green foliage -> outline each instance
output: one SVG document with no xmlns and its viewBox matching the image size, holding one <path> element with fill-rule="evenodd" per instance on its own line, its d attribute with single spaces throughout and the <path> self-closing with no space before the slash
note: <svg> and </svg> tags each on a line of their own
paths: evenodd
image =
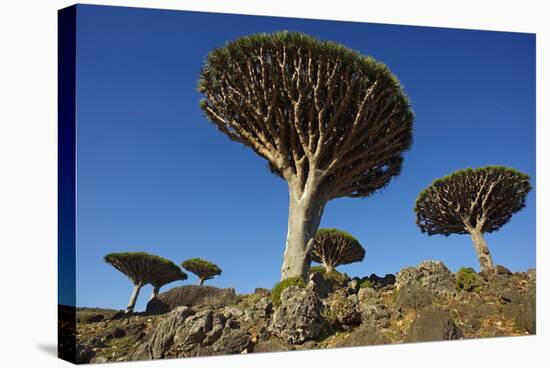
<svg viewBox="0 0 550 368">
<path fill-rule="evenodd" d="M 324 278 L 335 285 L 341 286 L 345 286 L 350 280 L 350 277 L 345 273 L 341 273 L 335 270 L 324 274 Z"/>
<path fill-rule="evenodd" d="M 326 271 L 324 266 L 311 266 L 309 269 L 309 274 L 312 274 L 318 272 L 322 274 L 325 274 Z"/>
<path fill-rule="evenodd" d="M 291 286 L 297 286 L 303 289 L 306 285 L 305 281 L 300 277 L 292 277 L 283 280 L 279 282 L 275 285 L 271 291 L 271 295 L 270 295 L 272 302 L 276 305 L 280 305 L 281 301 L 280 298 L 283 291 L 287 288 Z"/>
<path fill-rule="evenodd" d="M 358 239 L 349 233 L 336 228 L 322 228 L 317 230 L 316 237 L 329 237 L 338 236 L 343 238 L 351 242 L 359 242 Z"/>
<path fill-rule="evenodd" d="M 191 272 L 198 276 L 201 280 L 205 280 L 212 279 L 213 277 L 222 273 L 222 270 L 215 264 L 211 262 L 198 258 L 193 258 L 182 262 L 181 266 L 190 272 Z"/>
<path fill-rule="evenodd" d="M 470 268 L 466 268 L 462 267 L 456 274 L 456 289 L 459 291 L 474 291 L 478 285 L 477 280 L 477 275 L 474 269 Z"/>
<path fill-rule="evenodd" d="M 361 281 L 359 285 L 360 289 L 367 288 L 374 288 L 374 282 L 369 279 L 365 279 L 367 280 Z"/>
<path fill-rule="evenodd" d="M 121 253 L 111 253 L 104 256 L 105 261 L 127 276 L 134 284 L 139 283 L 145 284 L 149 283 L 155 286 L 161 286 L 169 282 L 180 280 L 185 280 L 187 276 L 180 268 L 171 261 L 162 257 L 143 252 L 123 252 Z"/>
</svg>

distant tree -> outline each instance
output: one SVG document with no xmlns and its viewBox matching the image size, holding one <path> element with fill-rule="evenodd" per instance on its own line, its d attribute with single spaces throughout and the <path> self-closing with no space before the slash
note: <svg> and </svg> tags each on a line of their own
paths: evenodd
<svg viewBox="0 0 550 368">
<path fill-rule="evenodd" d="M 188 278 L 187 274 L 181 270 L 182 269 L 171 261 L 161 272 L 157 273 L 154 277 L 150 282 L 153 287 L 152 293 L 150 299 L 157 297 L 161 287 L 167 284 L 175 281 L 184 280 Z"/>
<path fill-rule="evenodd" d="M 168 269 L 172 268 L 173 262 L 158 256 L 149 254 L 144 252 L 127 252 L 123 253 L 115 253 L 107 254 L 104 258 L 105 262 L 110 264 L 130 279 L 134 285 L 133 291 L 126 309 L 126 313 L 133 312 L 139 293 L 142 287 L 147 284 L 159 282 L 159 275 L 166 275 Z"/>
<path fill-rule="evenodd" d="M 451 234 L 470 234 L 479 260 L 481 271 L 492 271 L 495 267 L 483 235 L 497 230 L 509 221 L 512 215 L 524 207 L 526 197 L 531 188 L 529 175 L 504 166 L 488 166 L 483 168 L 459 170 L 445 177 L 436 180 L 419 195 L 415 205 L 416 221 L 421 230 L 429 235 L 440 234 L 447 236 Z"/>
<path fill-rule="evenodd" d="M 193 258 L 183 262 L 181 265 L 182 267 L 196 275 L 199 279 L 199 285 L 203 285 L 204 281 L 211 279 L 215 276 L 221 274 L 222 270 L 215 264 L 205 260 L 198 258 Z"/>
<path fill-rule="evenodd" d="M 412 143 L 413 112 L 398 80 L 385 65 L 335 42 L 321 41 L 301 33 L 279 32 L 271 34 L 259 34 L 240 38 L 212 51 L 207 57 L 200 75 L 199 90 L 203 95 L 200 105 L 206 116 L 229 138 L 246 146 L 268 161 L 270 170 L 288 182 L 289 191 L 289 214 L 287 238 L 280 280 L 294 277 L 306 278 L 310 264 L 310 252 L 326 203 L 332 199 L 342 197 L 367 197 L 388 184 L 391 178 L 399 174 L 403 160 L 402 154 Z"/>
<path fill-rule="evenodd" d="M 327 273 L 334 271 L 337 266 L 362 261 L 365 255 L 365 251 L 357 239 L 348 233 L 337 229 L 319 229 L 316 234 L 314 243 L 311 254 L 311 260 L 323 264 Z"/>
</svg>

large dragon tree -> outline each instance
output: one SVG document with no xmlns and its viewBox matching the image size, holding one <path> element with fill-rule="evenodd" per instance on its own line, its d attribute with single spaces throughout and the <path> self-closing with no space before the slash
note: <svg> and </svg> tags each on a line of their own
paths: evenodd
<svg viewBox="0 0 550 368">
<path fill-rule="evenodd" d="M 314 244 L 311 253 L 311 260 L 323 264 L 327 273 L 332 272 L 337 266 L 362 261 L 365 255 L 365 250 L 356 238 L 349 233 L 336 229 L 319 229 L 316 234 Z"/>
<path fill-rule="evenodd" d="M 124 253 L 110 253 L 105 256 L 104 260 L 130 279 L 134 286 L 128 305 L 126 309 L 126 313 L 133 312 L 139 293 L 142 287 L 147 284 L 160 285 L 161 281 L 164 277 L 172 274 L 176 265 L 171 261 L 161 257 L 143 252 L 126 252 Z"/>
<path fill-rule="evenodd" d="M 445 177 L 436 180 L 419 194 L 415 207 L 417 223 L 421 230 L 429 235 L 440 234 L 447 236 L 451 234 L 470 234 L 477 254 L 481 270 L 485 272 L 490 272 L 495 268 L 490 252 L 483 235 L 498 230 L 511 219 L 512 215 L 524 207 L 526 197 L 531 188 L 529 176 L 516 170 L 502 166 L 488 166 L 475 169 L 470 168 L 457 171 Z"/>
<path fill-rule="evenodd" d="M 152 293 L 150 299 L 157 297 L 161 287 L 167 284 L 175 281 L 186 280 L 188 277 L 186 273 L 181 270 L 181 268 L 174 263 L 170 261 L 162 271 L 157 273 L 153 278 L 150 283 L 153 287 Z"/>
<path fill-rule="evenodd" d="M 411 146 L 413 113 L 398 80 L 385 65 L 335 42 L 321 41 L 301 33 L 278 32 L 271 34 L 259 34 L 240 38 L 210 52 L 200 73 L 199 90 L 203 95 L 200 105 L 208 119 L 229 138 L 246 146 L 268 161 L 271 170 L 288 182 L 289 206 L 288 230 L 281 278 L 305 277 L 309 268 L 311 248 L 326 202 L 337 197 L 365 197 L 388 184 L 392 177 L 399 174 L 403 160 L 402 153 Z"/>
</svg>

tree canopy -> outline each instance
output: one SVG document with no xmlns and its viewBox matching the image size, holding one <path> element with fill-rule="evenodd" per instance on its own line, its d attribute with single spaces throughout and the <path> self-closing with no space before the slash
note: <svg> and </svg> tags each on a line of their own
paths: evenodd
<svg viewBox="0 0 550 368">
<path fill-rule="evenodd" d="M 198 258 L 193 258 L 182 262 L 181 266 L 190 272 L 194 273 L 200 280 L 201 286 L 205 280 L 213 279 L 213 277 L 222 273 L 222 270 L 218 266 L 211 262 Z"/>
<path fill-rule="evenodd" d="M 267 160 L 274 171 L 303 190 L 312 172 L 318 175 L 325 199 L 347 196 L 354 197 L 367 196 L 384 185 L 400 171 L 402 162 L 401 153 L 411 146 L 413 114 L 407 97 L 402 90 L 398 80 L 385 65 L 335 42 L 318 40 L 308 35 L 283 31 L 271 34 L 258 34 L 240 38 L 212 51 L 208 56 L 200 75 L 199 91 L 203 93 L 201 107 L 208 118 L 231 139 L 245 145 Z"/>
<path fill-rule="evenodd" d="M 125 252 L 123 253 L 113 253 L 107 254 L 104 258 L 105 262 L 110 264 L 125 275 L 135 284 L 139 283 L 144 284 L 158 282 L 164 277 L 174 273 L 174 266 L 177 267 L 172 261 L 158 256 L 143 252 Z"/>
<path fill-rule="evenodd" d="M 476 228 L 482 233 L 490 233 L 497 230 L 509 221 L 513 214 L 525 207 L 525 199 L 531 188 L 529 175 L 505 166 L 488 166 L 475 169 L 469 168 L 457 171 L 447 176 L 436 180 L 418 195 L 415 206 L 416 221 L 422 232 L 426 232 L 430 235 L 437 234 L 445 235 L 470 233 L 472 228 Z"/>
<path fill-rule="evenodd" d="M 332 271 L 336 266 L 363 261 L 365 254 L 365 250 L 357 239 L 347 232 L 337 229 L 319 229 L 316 234 L 315 239 L 311 254 L 311 259 L 316 262 L 321 263 L 325 266 L 327 272 Z"/>
</svg>

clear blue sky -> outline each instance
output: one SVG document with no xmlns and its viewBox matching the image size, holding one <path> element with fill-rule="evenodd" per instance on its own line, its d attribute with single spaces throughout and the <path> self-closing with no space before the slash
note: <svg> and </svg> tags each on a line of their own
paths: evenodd
<svg viewBox="0 0 550 368">
<path fill-rule="evenodd" d="M 436 178 L 461 168 L 497 164 L 512 166 L 535 177 L 535 35 L 265 17 L 91 6 L 79 6 L 77 22 L 78 219 L 77 244 L 77 306 L 125 307 L 131 291 L 131 283 L 102 259 L 109 252 L 146 251 L 180 262 L 194 256 L 214 261 L 224 270 L 222 275 L 206 283 L 221 287 L 233 287 L 240 293 L 250 292 L 256 287 L 270 287 L 279 279 L 286 234 L 288 196 L 286 183 L 269 173 L 265 162 L 251 151 L 228 139 L 204 118 L 198 105 L 197 76 L 207 52 L 241 35 L 282 30 L 301 31 L 322 39 L 334 40 L 386 63 L 402 82 L 415 110 L 414 145 L 406 154 L 403 172 L 384 190 L 367 199 L 339 199 L 328 203 L 320 226 L 341 228 L 355 235 L 367 249 L 365 261 L 339 268 L 351 276 L 396 273 L 400 268 L 431 259 L 441 260 L 454 271 L 463 266 L 479 267 L 469 236 L 461 235 L 428 237 L 417 228 L 412 208 L 417 194 Z M 528 195 L 527 206 L 499 231 L 486 237 L 496 262 L 516 271 L 535 267 L 535 190 Z M 151 291 L 147 286 L 138 300 L 137 310 L 143 309 Z M 198 281 L 192 274 L 188 280 L 164 288 Z"/>
</svg>

